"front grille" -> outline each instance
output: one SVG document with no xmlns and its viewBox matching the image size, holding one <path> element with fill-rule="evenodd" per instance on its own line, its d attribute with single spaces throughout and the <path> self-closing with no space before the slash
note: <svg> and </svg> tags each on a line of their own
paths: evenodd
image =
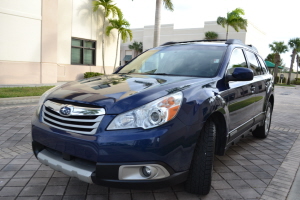
<svg viewBox="0 0 300 200">
<path fill-rule="evenodd" d="M 42 115 L 43 123 L 61 130 L 73 132 L 75 133 L 91 135 L 95 134 L 98 127 L 106 111 L 102 108 L 83 107 L 77 106 L 70 104 L 63 104 L 55 102 L 49 100 L 44 103 L 42 111 Z M 70 112 L 67 116 L 60 114 L 60 110 L 64 107 L 70 108 Z"/>
</svg>

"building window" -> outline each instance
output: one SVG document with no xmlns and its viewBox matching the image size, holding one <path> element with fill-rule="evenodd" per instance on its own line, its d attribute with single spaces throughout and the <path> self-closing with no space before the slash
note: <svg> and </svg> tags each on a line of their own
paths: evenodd
<svg viewBox="0 0 300 200">
<path fill-rule="evenodd" d="M 96 61 L 95 59 L 96 51 L 96 41 L 80 39 L 76 38 L 72 38 L 71 49 L 71 64 L 80 65 L 95 65 Z"/>
</svg>

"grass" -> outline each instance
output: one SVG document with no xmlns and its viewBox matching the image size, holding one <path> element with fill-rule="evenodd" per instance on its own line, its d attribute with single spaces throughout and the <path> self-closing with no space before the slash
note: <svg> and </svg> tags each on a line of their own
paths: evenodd
<svg viewBox="0 0 300 200">
<path fill-rule="evenodd" d="M 54 87 L 55 86 L 42 86 L 40 87 L 16 87 L 0 88 L 0 98 L 21 97 L 30 96 L 40 96 L 46 91 Z"/>
<path fill-rule="evenodd" d="M 275 84 L 275 86 L 284 86 L 291 87 L 295 87 L 295 85 L 291 85 L 283 84 Z"/>
</svg>

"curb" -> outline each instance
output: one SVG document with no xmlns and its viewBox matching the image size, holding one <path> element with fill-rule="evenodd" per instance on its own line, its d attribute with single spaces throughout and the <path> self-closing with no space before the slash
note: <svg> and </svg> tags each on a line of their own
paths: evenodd
<svg viewBox="0 0 300 200">
<path fill-rule="evenodd" d="M 14 105 L 23 104 L 34 103 L 38 103 L 40 98 L 40 96 L 29 96 L 27 97 L 22 97 L 6 98 L 0 98 L 0 106 Z"/>
</svg>

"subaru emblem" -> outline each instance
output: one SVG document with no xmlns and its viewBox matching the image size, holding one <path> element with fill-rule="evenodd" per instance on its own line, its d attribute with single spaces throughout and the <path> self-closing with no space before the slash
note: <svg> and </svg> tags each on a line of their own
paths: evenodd
<svg viewBox="0 0 300 200">
<path fill-rule="evenodd" d="M 71 112 L 71 108 L 67 106 L 65 106 L 60 109 L 60 114 L 64 116 L 70 116 Z"/>
</svg>

